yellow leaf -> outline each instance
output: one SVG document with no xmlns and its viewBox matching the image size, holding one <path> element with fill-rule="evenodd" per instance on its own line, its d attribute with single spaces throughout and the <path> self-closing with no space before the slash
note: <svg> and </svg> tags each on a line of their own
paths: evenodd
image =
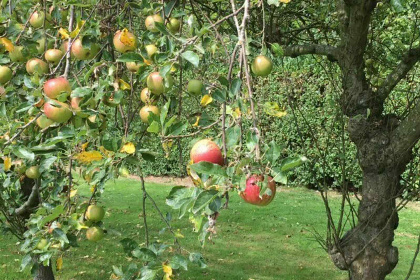
<svg viewBox="0 0 420 280">
<path fill-rule="evenodd" d="M 129 32 L 125 27 L 121 33 L 120 37 L 120 41 L 125 45 L 130 47 L 134 47 L 135 45 L 135 37 L 133 36 L 129 36 Z"/>
<path fill-rule="evenodd" d="M 195 127 L 199 127 L 198 126 L 200 120 L 200 116 L 197 116 L 196 118 L 196 122 L 191 126 Z"/>
<path fill-rule="evenodd" d="M 6 171 L 10 170 L 12 163 L 11 159 L 10 157 L 6 157 L 4 160 L 4 171 Z"/>
<path fill-rule="evenodd" d="M 96 185 L 92 186 L 90 189 L 91 193 L 93 193 L 95 191 L 96 187 Z"/>
<path fill-rule="evenodd" d="M 0 44 L 1 44 L 5 47 L 8 52 L 12 52 L 14 50 L 14 46 L 12 42 L 8 39 L 3 37 L 4 38 L 0 38 Z"/>
<path fill-rule="evenodd" d="M 184 236 L 181 232 L 179 228 L 174 234 L 177 238 L 184 238 Z"/>
<path fill-rule="evenodd" d="M 201 106 L 205 107 L 213 101 L 213 98 L 209 95 L 204 95 L 201 100 L 200 105 L 201 103 Z"/>
<path fill-rule="evenodd" d="M 61 270 L 63 265 L 63 259 L 61 255 L 58 259 L 57 257 L 56 263 L 56 267 L 57 271 Z"/>
<path fill-rule="evenodd" d="M 130 84 L 129 84 L 123 80 L 121 79 L 119 79 L 119 85 L 120 89 L 125 90 L 130 90 L 131 88 Z"/>
<path fill-rule="evenodd" d="M 130 154 L 134 154 L 136 150 L 135 145 L 133 143 L 129 142 L 127 143 L 121 148 L 120 152 Z"/>
<path fill-rule="evenodd" d="M 58 31 L 61 36 L 62 39 L 69 39 L 70 37 L 70 35 L 69 35 L 67 30 L 63 28 L 60 28 L 59 31 Z"/>
<path fill-rule="evenodd" d="M 81 21 L 78 21 L 76 29 L 71 32 L 70 35 L 71 38 L 75 38 L 80 32 L 81 29 L 85 22 L 84 20 L 79 20 Z"/>
<path fill-rule="evenodd" d="M 279 104 L 276 102 L 268 102 L 264 104 L 264 111 L 269 115 L 281 118 L 287 115 L 287 112 L 281 109 L 280 108 Z"/>
<path fill-rule="evenodd" d="M 153 62 L 151 60 L 143 59 L 145 64 L 150 66 L 150 64 L 151 66 Z"/>
<path fill-rule="evenodd" d="M 72 198 L 77 194 L 77 190 L 71 190 L 70 193 L 70 198 Z"/>
<path fill-rule="evenodd" d="M 83 146 L 81 147 L 83 152 L 84 151 L 85 151 L 87 147 L 89 144 L 89 142 L 87 142 L 81 145 Z"/>
<path fill-rule="evenodd" d="M 171 280 L 170 276 L 174 275 L 173 274 L 173 272 L 171 266 L 163 264 L 162 263 L 163 271 L 165 274 L 165 278 L 163 279 L 167 280 Z"/>
<path fill-rule="evenodd" d="M 237 107 L 233 113 L 233 117 L 238 118 L 242 117 L 241 116 L 241 111 L 239 107 Z"/>
<path fill-rule="evenodd" d="M 280 2 L 285 3 L 286 3 L 286 4 L 290 2 L 292 0 L 280 0 Z"/>
<path fill-rule="evenodd" d="M 111 157 L 113 153 L 113 152 L 106 149 L 102 146 L 100 146 L 99 149 L 101 153 L 102 153 L 107 157 Z"/>
<path fill-rule="evenodd" d="M 94 161 L 98 161 L 102 159 L 103 158 L 101 153 L 97 151 L 84 151 L 75 156 L 75 159 L 82 163 L 83 164 L 89 164 Z"/>
</svg>

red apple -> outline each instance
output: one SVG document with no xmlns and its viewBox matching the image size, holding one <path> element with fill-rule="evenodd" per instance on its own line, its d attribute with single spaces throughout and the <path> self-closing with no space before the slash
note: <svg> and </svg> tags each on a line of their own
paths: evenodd
<svg viewBox="0 0 420 280">
<path fill-rule="evenodd" d="M 62 77 L 57 77 L 59 78 L 54 78 L 47 81 L 44 85 L 44 92 L 48 97 L 52 99 L 56 99 L 60 94 L 65 94 L 68 96 L 71 92 L 71 88 L 70 84 L 66 78 Z"/>
<path fill-rule="evenodd" d="M 152 93 L 158 95 L 159 95 L 166 92 L 172 87 L 173 83 L 173 78 L 168 74 L 165 78 L 165 79 L 161 76 L 159 72 L 152 72 L 147 78 L 147 86 Z"/>
<path fill-rule="evenodd" d="M 274 198 L 276 193 L 276 183 L 271 176 L 267 176 L 267 182 L 264 182 L 264 176 L 260 175 L 251 175 L 246 182 L 246 187 L 244 191 L 240 193 L 240 196 L 248 203 L 255 205 L 261 206 L 265 206 L 269 204 Z M 267 188 L 266 193 L 260 193 L 261 187 L 257 184 L 260 182 L 263 184 L 268 184 Z M 268 194 L 268 189 L 272 193 Z"/>
<path fill-rule="evenodd" d="M 148 30 L 155 33 L 160 31 L 156 28 L 155 22 L 159 22 L 163 24 L 164 23 L 163 19 L 159 14 L 155 14 L 155 15 L 148 16 L 145 21 L 145 25 L 147 29 Z"/>
<path fill-rule="evenodd" d="M 31 75 L 38 73 L 40 76 L 49 72 L 49 68 L 47 63 L 37 58 L 33 58 L 29 60 L 28 60 L 26 64 L 26 71 Z"/>
<path fill-rule="evenodd" d="M 155 115 L 159 115 L 160 111 L 158 107 L 156 106 L 151 105 L 147 105 L 143 107 L 142 107 L 139 113 L 140 115 L 141 120 L 145 123 L 147 123 L 149 122 L 148 119 L 150 112 L 154 113 Z"/>
<path fill-rule="evenodd" d="M 53 101 L 52 103 L 51 101 L 44 104 L 44 113 L 47 118 L 55 122 L 60 123 L 64 123 L 68 121 L 73 115 L 73 114 L 70 108 L 67 104 L 57 101 Z"/>
<path fill-rule="evenodd" d="M 85 48 L 82 44 L 82 40 L 78 39 L 76 39 L 73 43 L 71 49 L 72 54 L 75 58 L 80 60 L 93 59 L 96 55 L 99 52 L 100 48 L 97 44 L 91 44 L 90 48 Z"/>
<path fill-rule="evenodd" d="M 115 35 L 114 34 L 113 43 L 115 48 L 118 52 L 123 53 L 130 51 L 134 51 L 137 47 L 137 38 L 132 33 L 123 30 L 123 31 L 117 31 Z M 126 32 L 123 38 L 122 36 L 124 31 L 125 33 Z"/>
<path fill-rule="evenodd" d="M 193 163 L 198 163 L 202 161 L 210 162 L 211 163 L 215 164 L 224 165 L 224 159 L 221 151 L 218 145 L 214 142 L 208 139 L 203 139 L 194 144 L 190 152 L 190 157 Z"/>
<path fill-rule="evenodd" d="M 29 22 L 31 26 L 35 28 L 39 28 L 43 26 L 45 16 L 44 12 L 40 11 L 41 12 L 35 11 L 31 16 Z"/>
<path fill-rule="evenodd" d="M 61 59 L 63 57 L 64 53 L 62 50 L 56 49 L 50 49 L 46 51 L 44 57 L 45 55 L 45 59 L 50 63 L 54 64 L 54 65 L 58 64 L 58 63 Z"/>
<path fill-rule="evenodd" d="M 43 129 L 49 126 L 54 123 L 52 120 L 48 119 L 45 115 L 41 115 L 36 121 L 37 125 L 42 129 Z"/>
</svg>

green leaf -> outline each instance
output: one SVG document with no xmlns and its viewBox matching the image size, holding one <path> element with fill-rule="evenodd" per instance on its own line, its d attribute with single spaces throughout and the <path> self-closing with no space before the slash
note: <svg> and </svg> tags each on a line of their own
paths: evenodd
<svg viewBox="0 0 420 280">
<path fill-rule="evenodd" d="M 185 270 L 187 270 L 188 266 L 188 259 L 181 255 L 176 255 L 174 256 L 173 256 L 169 264 L 174 269 L 178 269 L 182 268 Z"/>
<path fill-rule="evenodd" d="M 204 209 L 210 203 L 216 198 L 219 193 L 218 191 L 214 190 L 208 190 L 201 192 L 198 196 L 193 206 L 192 212 L 195 214 Z"/>
<path fill-rule="evenodd" d="M 173 188 L 172 189 L 166 199 L 166 204 L 174 209 L 180 209 L 182 205 L 184 205 L 185 202 L 189 201 L 192 196 L 193 198 L 193 194 L 194 190 L 191 188 L 187 188 L 183 186 L 177 186 Z"/>
<path fill-rule="evenodd" d="M 143 61 L 143 59 L 141 55 L 137 53 L 129 52 L 130 53 L 125 53 L 120 56 L 116 61 L 119 62 L 134 62 Z"/>
<path fill-rule="evenodd" d="M 53 231 L 53 236 L 59 240 L 65 243 L 69 243 L 69 241 L 66 234 L 63 230 L 59 228 L 55 228 Z"/>
<path fill-rule="evenodd" d="M 235 97 L 239 92 L 242 84 L 242 80 L 238 78 L 237 78 L 233 80 L 231 86 L 230 90 L 231 94 L 231 97 Z"/>
<path fill-rule="evenodd" d="M 206 268 L 207 266 L 203 257 L 200 253 L 193 253 L 195 252 L 191 253 L 190 252 L 189 259 L 191 262 L 196 264 L 200 266 L 200 268 Z"/>
<path fill-rule="evenodd" d="M 170 105 L 170 98 L 167 103 L 163 106 L 160 114 L 160 119 L 162 127 L 164 127 L 164 125 L 166 118 Z"/>
<path fill-rule="evenodd" d="M 308 159 L 304 156 L 300 156 L 298 157 L 290 157 L 283 160 L 280 166 L 282 172 L 287 172 L 303 164 Z"/>
<path fill-rule="evenodd" d="M 275 43 L 271 45 L 271 51 L 276 55 L 280 57 L 282 57 L 284 54 L 283 48 L 277 43 Z"/>
<path fill-rule="evenodd" d="M 53 156 L 51 156 L 47 158 L 42 161 L 41 160 L 40 167 L 40 171 L 41 173 L 49 169 L 50 169 L 51 165 L 57 160 L 57 157 Z"/>
<path fill-rule="evenodd" d="M 64 206 L 62 205 L 57 205 L 59 206 L 55 207 L 51 214 L 45 217 L 38 222 L 38 227 L 41 227 L 50 222 L 54 220 L 59 217 L 63 212 L 64 214 Z M 67 237 L 66 238 L 67 240 Z"/>
<path fill-rule="evenodd" d="M 153 133 L 158 133 L 159 131 L 159 126 L 158 122 L 154 121 L 153 121 L 147 129 L 148 132 Z"/>
<path fill-rule="evenodd" d="M 26 267 L 32 263 L 32 258 L 30 254 L 28 254 L 24 256 L 21 263 L 20 270 L 23 271 Z"/>
<path fill-rule="evenodd" d="M 200 60 L 198 55 L 192 51 L 187 51 L 183 53 L 182 54 L 181 56 L 192 64 L 196 67 L 200 66 L 199 65 L 199 60 Z"/>
<path fill-rule="evenodd" d="M 188 125 L 188 121 L 181 121 L 183 122 L 178 122 L 174 124 L 168 128 L 168 135 L 179 135 L 184 131 L 187 129 Z"/>
<path fill-rule="evenodd" d="M 35 158 L 35 154 L 31 151 L 28 150 L 24 147 L 20 147 L 18 148 L 13 150 L 13 152 L 16 156 L 20 158 L 30 160 L 28 161 L 33 161 Z"/>
<path fill-rule="evenodd" d="M 155 27 L 161 32 L 165 35 L 170 35 L 169 31 L 167 30 L 165 25 L 159 22 L 155 22 Z"/>
<path fill-rule="evenodd" d="M 240 139 L 241 134 L 241 130 L 239 126 L 235 126 L 228 128 L 226 131 L 226 144 L 228 149 L 232 148 L 232 147 L 237 145 Z"/>
<path fill-rule="evenodd" d="M 268 150 L 265 155 L 267 160 L 272 164 L 274 164 L 280 156 L 281 152 L 281 147 L 276 144 L 274 140 L 270 142 Z"/>
<path fill-rule="evenodd" d="M 221 166 L 217 164 L 214 164 L 209 162 L 201 161 L 201 162 L 194 164 L 193 164 L 189 167 L 196 172 L 198 173 L 210 175 L 215 175 L 227 177 L 226 170 Z"/>
<path fill-rule="evenodd" d="M 272 170 L 271 174 L 273 178 L 274 181 L 281 184 L 286 185 L 287 185 L 287 177 L 285 173 L 280 170 L 282 169 L 278 168 L 272 168 Z"/>
<path fill-rule="evenodd" d="M 274 6 L 279 7 L 280 4 L 279 0 L 269 0 L 267 1 L 268 5 L 276 5 Z"/>
<path fill-rule="evenodd" d="M 155 253 L 149 249 L 145 248 L 136 248 L 131 252 L 133 257 L 134 257 L 143 261 L 147 261 L 147 262 L 155 260 L 157 257 Z"/>
<path fill-rule="evenodd" d="M 390 2 L 393 7 L 398 13 L 404 11 L 403 1 L 397 0 L 391 0 Z"/>
</svg>

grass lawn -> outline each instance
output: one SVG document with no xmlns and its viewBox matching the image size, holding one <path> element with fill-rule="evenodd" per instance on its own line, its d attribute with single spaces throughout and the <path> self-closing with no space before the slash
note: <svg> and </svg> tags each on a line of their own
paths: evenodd
<svg viewBox="0 0 420 280">
<path fill-rule="evenodd" d="M 207 243 L 205 247 L 201 248 L 197 237 L 187 219 L 173 221 L 173 227 L 180 230 L 185 237 L 181 240 L 182 246 L 191 251 L 201 252 L 206 259 L 209 268 L 201 269 L 191 264 L 188 271 L 181 275 L 181 280 L 252 280 L 267 280 L 282 279 L 286 280 L 327 279 L 332 280 L 347 279 L 346 273 L 336 269 L 327 255 L 316 242 L 311 232 L 315 229 L 322 234 L 325 233 L 326 218 L 321 198 L 316 192 L 300 188 L 281 190 L 269 206 L 260 208 L 242 202 L 236 194 L 232 194 L 230 209 L 224 210 L 218 219 L 218 234 L 214 240 L 214 244 Z M 101 202 L 106 206 L 107 214 L 104 222 L 108 232 L 104 240 L 96 244 L 81 239 L 80 247 L 65 253 L 63 270 L 57 273 L 57 279 L 66 280 L 102 280 L 109 279 L 113 265 L 126 265 L 130 261 L 125 255 L 119 241 L 126 236 L 142 242 L 144 235 L 141 213 L 141 201 L 140 182 L 124 179 L 108 183 Z M 402 280 L 407 273 L 417 242 L 417 236 L 420 231 L 420 208 L 418 202 L 400 212 L 400 225 L 397 231 L 395 242 L 400 251 L 400 262 L 388 279 Z M 30 279 L 29 273 L 18 273 L 21 256 L 18 254 L 17 240 L 9 235 L 0 237 L 0 280 L 15 280 Z M 159 240 L 167 240 L 171 236 L 166 233 L 159 235 L 159 231 L 164 227 L 153 207 L 147 204 L 150 235 Z M 155 184 L 146 184 L 149 191 L 165 212 L 169 210 L 164 201 L 171 187 Z M 418 260 L 411 279 L 420 279 L 420 260 Z M 331 199 L 333 206 L 339 206 L 339 197 Z M 81 192 L 88 194 L 87 187 L 80 186 Z"/>
</svg>

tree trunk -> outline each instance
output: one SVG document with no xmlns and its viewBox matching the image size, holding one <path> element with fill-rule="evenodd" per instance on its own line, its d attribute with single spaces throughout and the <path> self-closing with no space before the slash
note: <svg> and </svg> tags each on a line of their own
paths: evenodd
<svg viewBox="0 0 420 280">
<path fill-rule="evenodd" d="M 55 280 L 53 270 L 51 264 L 51 263 L 47 266 L 45 266 L 41 264 L 39 266 L 37 274 L 34 278 L 34 280 Z"/>
<path fill-rule="evenodd" d="M 359 160 L 363 173 L 362 198 L 358 211 L 359 218 L 356 227 L 346 233 L 330 253 L 332 259 L 336 266 L 349 272 L 351 280 L 383 280 L 395 267 L 398 262 L 398 248 L 391 246 L 394 239 L 394 231 L 398 226 L 398 216 L 396 204 L 396 198 L 399 193 L 399 179 L 406 165 L 393 161 L 396 157 L 390 150 L 390 146 L 378 133 L 374 137 L 369 137 L 357 142 Z"/>
</svg>

